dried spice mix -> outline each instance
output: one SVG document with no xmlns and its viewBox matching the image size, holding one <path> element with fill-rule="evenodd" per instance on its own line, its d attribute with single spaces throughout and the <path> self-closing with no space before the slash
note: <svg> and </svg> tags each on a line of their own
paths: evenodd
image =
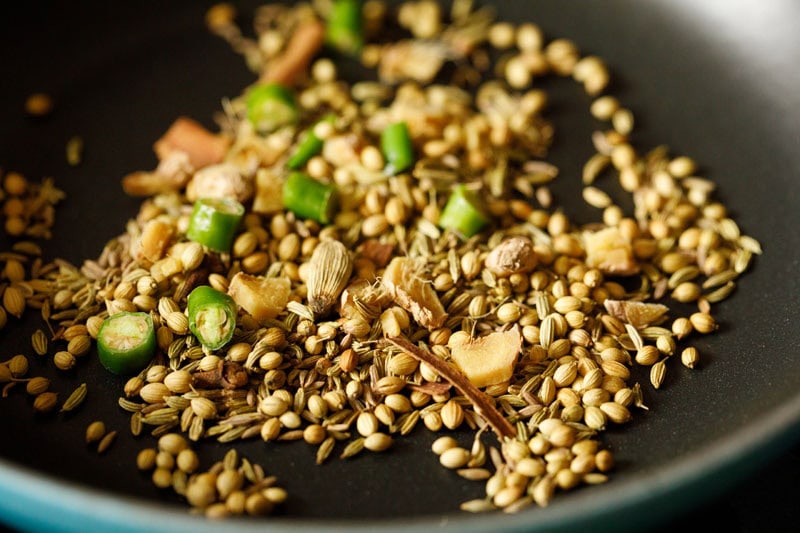
<svg viewBox="0 0 800 533">
<path fill-rule="evenodd" d="M 123 191 L 142 198 L 140 211 L 97 257 L 75 267 L 62 259 L 43 265 L 40 246 L 24 238 L 47 238 L 62 194 L 50 180 L 35 185 L 14 171 L 3 175 L 4 228 L 19 241 L 3 254 L 2 325 L 31 308 L 40 310 L 44 326 L 32 336 L 32 352 L 66 371 L 100 350 L 106 367 L 127 378 L 117 404 L 130 415 L 130 434 L 155 437 L 134 461 L 160 488 L 171 488 L 194 509 L 211 517 L 270 513 L 290 496 L 261 466 L 237 455 L 238 440 L 301 441 L 316 448 L 316 463 L 391 449 L 393 442 L 421 426 L 442 435 L 432 444 L 442 466 L 471 481 L 485 484 L 485 498 L 462 503 L 463 511 L 517 511 L 529 505 L 545 506 L 559 491 L 606 482 L 615 462 L 602 440 L 604 429 L 630 421 L 645 406 L 643 386 L 633 380 L 632 368 L 649 366 L 650 388 L 659 389 L 672 365 L 699 366 L 703 356 L 687 342 L 718 329 L 711 308 L 730 295 L 761 249 L 757 240 L 742 233 L 692 159 L 659 146 L 644 152 L 633 144 L 634 114 L 609 92 L 610 73 L 604 61 L 565 39 L 546 39 L 538 25 L 495 20 L 491 9 L 456 0 L 448 10 L 432 0 L 404 2 L 322 0 L 309 3 L 264 5 L 255 12 L 253 37 L 237 25 L 234 7 L 218 3 L 207 12 L 206 26 L 240 53 L 255 75 L 254 83 L 223 102 L 216 133 L 180 116 L 154 145 L 160 164 L 122 177 Z M 548 184 L 562 176 L 546 157 L 557 132 L 548 118 L 548 94 L 537 82 L 547 76 L 574 78 L 591 98 L 590 115 L 608 126 L 591 136 L 596 152 L 583 166 L 581 199 L 600 214 L 591 224 L 575 224 L 554 201 Z M 19 355 L 0 364 L 4 395 L 22 381 L 38 412 L 79 409 L 88 391 L 85 382 L 62 402 L 44 377 L 28 376 L 27 356 Z M 224 460 L 203 471 L 191 444 L 210 438 L 231 447 Z M 86 428 L 86 440 L 104 454 L 123 435 L 97 420 Z M 339 79 L 335 59 L 346 55 L 374 71 L 377 81 Z M 476 437 L 468 450 L 447 432 L 468 427 Z M 630 197 L 632 212 L 614 202 L 621 191 Z M 54 353 L 50 343 L 58 338 L 68 344 Z"/>
</svg>

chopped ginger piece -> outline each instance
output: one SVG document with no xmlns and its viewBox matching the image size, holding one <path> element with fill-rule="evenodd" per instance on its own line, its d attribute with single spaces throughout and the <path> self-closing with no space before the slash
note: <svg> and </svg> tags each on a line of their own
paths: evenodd
<svg viewBox="0 0 800 533">
<path fill-rule="evenodd" d="M 232 279 L 229 285 L 228 293 L 237 304 L 261 323 L 269 319 L 275 318 L 287 305 L 291 290 L 291 283 L 288 278 L 262 278 L 239 272 Z"/>
<path fill-rule="evenodd" d="M 587 254 L 586 263 L 590 268 L 596 268 L 604 273 L 614 275 L 632 275 L 639 272 L 639 266 L 634 258 L 631 245 L 616 227 L 610 227 L 596 232 L 587 232 L 583 234 Z"/>
<path fill-rule="evenodd" d="M 139 240 L 139 247 L 136 252 L 136 256 L 139 260 L 154 263 L 163 257 L 167 248 L 171 242 L 174 234 L 174 230 L 172 225 L 160 219 L 153 219 L 146 224 Z"/>
<path fill-rule="evenodd" d="M 283 181 L 278 175 L 264 168 L 257 170 L 255 181 L 255 195 L 252 205 L 252 210 L 257 213 L 268 215 L 280 212 L 284 209 L 282 195 Z"/>
<path fill-rule="evenodd" d="M 379 316 L 383 308 L 389 305 L 391 301 L 391 297 L 385 287 L 378 283 L 374 285 L 363 279 L 357 279 L 345 288 L 340 297 L 340 312 L 341 316 L 348 319 L 360 317 L 366 320 L 371 320 Z"/>
<path fill-rule="evenodd" d="M 412 258 L 396 257 L 390 263 L 385 270 L 382 278 L 382 282 L 392 296 L 396 303 L 412 314 L 417 323 L 429 329 L 440 328 L 447 318 L 447 314 L 429 280 L 423 278 L 421 270 Z"/>
<path fill-rule="evenodd" d="M 603 302 L 606 310 L 613 316 L 624 322 L 626 322 L 638 329 L 662 322 L 670 308 L 662 304 L 620 300 L 612 300 L 608 299 Z"/>
<path fill-rule="evenodd" d="M 511 379 L 516 361 L 522 346 L 522 336 L 519 329 L 516 325 L 512 328 L 503 332 L 495 332 L 483 337 L 454 345 L 451 350 L 451 356 L 456 365 L 472 384 L 480 388 L 504 382 Z"/>
</svg>

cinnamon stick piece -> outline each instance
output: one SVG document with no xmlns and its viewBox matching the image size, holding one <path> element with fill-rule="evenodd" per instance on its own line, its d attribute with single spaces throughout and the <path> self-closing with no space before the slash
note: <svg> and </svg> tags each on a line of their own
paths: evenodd
<svg viewBox="0 0 800 533">
<path fill-rule="evenodd" d="M 289 39 L 284 52 L 268 65 L 267 70 L 261 75 L 259 82 L 263 83 L 274 82 L 286 85 L 293 85 L 302 73 L 306 71 L 312 59 L 323 45 L 325 29 L 323 23 L 313 18 L 299 24 Z"/>
<path fill-rule="evenodd" d="M 494 406 L 488 401 L 485 393 L 481 391 L 466 379 L 462 374 L 435 355 L 418 347 L 404 338 L 396 336 L 385 339 L 400 348 L 413 357 L 430 365 L 439 374 L 469 399 L 477 413 L 482 416 L 493 429 L 498 436 L 512 438 L 516 436 L 516 430 Z"/>
<path fill-rule="evenodd" d="M 153 148 L 158 158 L 163 160 L 175 151 L 181 151 L 186 153 L 192 166 L 197 169 L 213 164 L 221 162 L 226 154 L 230 141 L 222 135 L 212 133 L 195 120 L 181 115 L 173 123 L 164 134 L 154 144 Z"/>
</svg>

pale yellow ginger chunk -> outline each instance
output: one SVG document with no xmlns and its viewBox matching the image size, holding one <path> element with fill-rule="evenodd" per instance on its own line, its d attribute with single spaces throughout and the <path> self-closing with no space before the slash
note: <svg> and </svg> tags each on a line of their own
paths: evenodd
<svg viewBox="0 0 800 533">
<path fill-rule="evenodd" d="M 242 203 L 249 201 L 253 196 L 253 188 L 252 178 L 242 174 L 240 168 L 231 163 L 220 163 L 204 167 L 196 172 L 186 187 L 186 196 L 189 201 L 193 202 L 201 198 L 230 198 Z"/>
<path fill-rule="evenodd" d="M 291 290 L 291 283 L 289 279 L 281 277 L 271 278 L 258 277 L 239 272 L 232 279 L 229 285 L 228 293 L 239 306 L 261 323 L 269 319 L 275 318 L 287 305 Z"/>
<path fill-rule="evenodd" d="M 517 325 L 504 332 L 494 332 L 482 337 L 453 345 L 451 349 L 451 357 L 458 368 L 474 386 L 480 388 L 508 381 L 512 377 L 517 358 L 522 348 L 522 335 Z"/>
<path fill-rule="evenodd" d="M 340 315 L 345 318 L 349 319 L 356 318 L 363 318 L 369 322 L 380 315 L 382 310 L 391 303 L 392 298 L 385 287 L 381 284 L 377 283 L 373 284 L 363 279 L 357 279 L 349 285 L 343 291 L 340 298 Z"/>
<path fill-rule="evenodd" d="M 609 313 L 620 320 L 629 323 L 633 326 L 638 329 L 662 322 L 666 315 L 669 309 L 666 305 L 655 303 L 633 301 L 615 300 L 608 299 L 604 301 L 604 306 Z"/>
<path fill-rule="evenodd" d="M 611 227 L 595 232 L 585 232 L 583 236 L 586 252 L 586 265 L 592 268 L 596 268 L 604 273 L 614 275 L 632 275 L 639 272 L 639 266 L 634 257 L 630 242 L 625 238 L 617 228 Z"/>
<path fill-rule="evenodd" d="M 387 266 L 382 277 L 382 282 L 396 303 L 410 313 L 419 325 L 428 329 L 434 329 L 442 326 L 447 318 L 447 314 L 436 293 L 430 280 L 425 278 L 422 267 L 411 258 L 403 257 L 395 257 Z"/>
<path fill-rule="evenodd" d="M 284 210 L 282 193 L 283 181 L 278 175 L 266 169 L 259 169 L 256 174 L 255 185 L 255 196 L 253 200 L 252 209 L 254 212 L 262 214 L 273 214 Z"/>
<path fill-rule="evenodd" d="M 138 247 L 135 254 L 138 259 L 153 263 L 164 257 L 166 249 L 171 243 L 174 233 L 173 226 L 169 223 L 159 219 L 153 219 L 146 224 L 141 234 Z"/>
</svg>

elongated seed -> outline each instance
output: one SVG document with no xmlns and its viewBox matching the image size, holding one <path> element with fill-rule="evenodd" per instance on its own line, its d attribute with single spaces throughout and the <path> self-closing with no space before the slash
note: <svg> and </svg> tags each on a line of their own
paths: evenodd
<svg viewBox="0 0 800 533">
<path fill-rule="evenodd" d="M 60 410 L 62 412 L 67 412 L 71 411 L 80 406 L 86 397 L 88 388 L 86 383 L 83 383 L 73 391 L 64 402 Z"/>
</svg>

